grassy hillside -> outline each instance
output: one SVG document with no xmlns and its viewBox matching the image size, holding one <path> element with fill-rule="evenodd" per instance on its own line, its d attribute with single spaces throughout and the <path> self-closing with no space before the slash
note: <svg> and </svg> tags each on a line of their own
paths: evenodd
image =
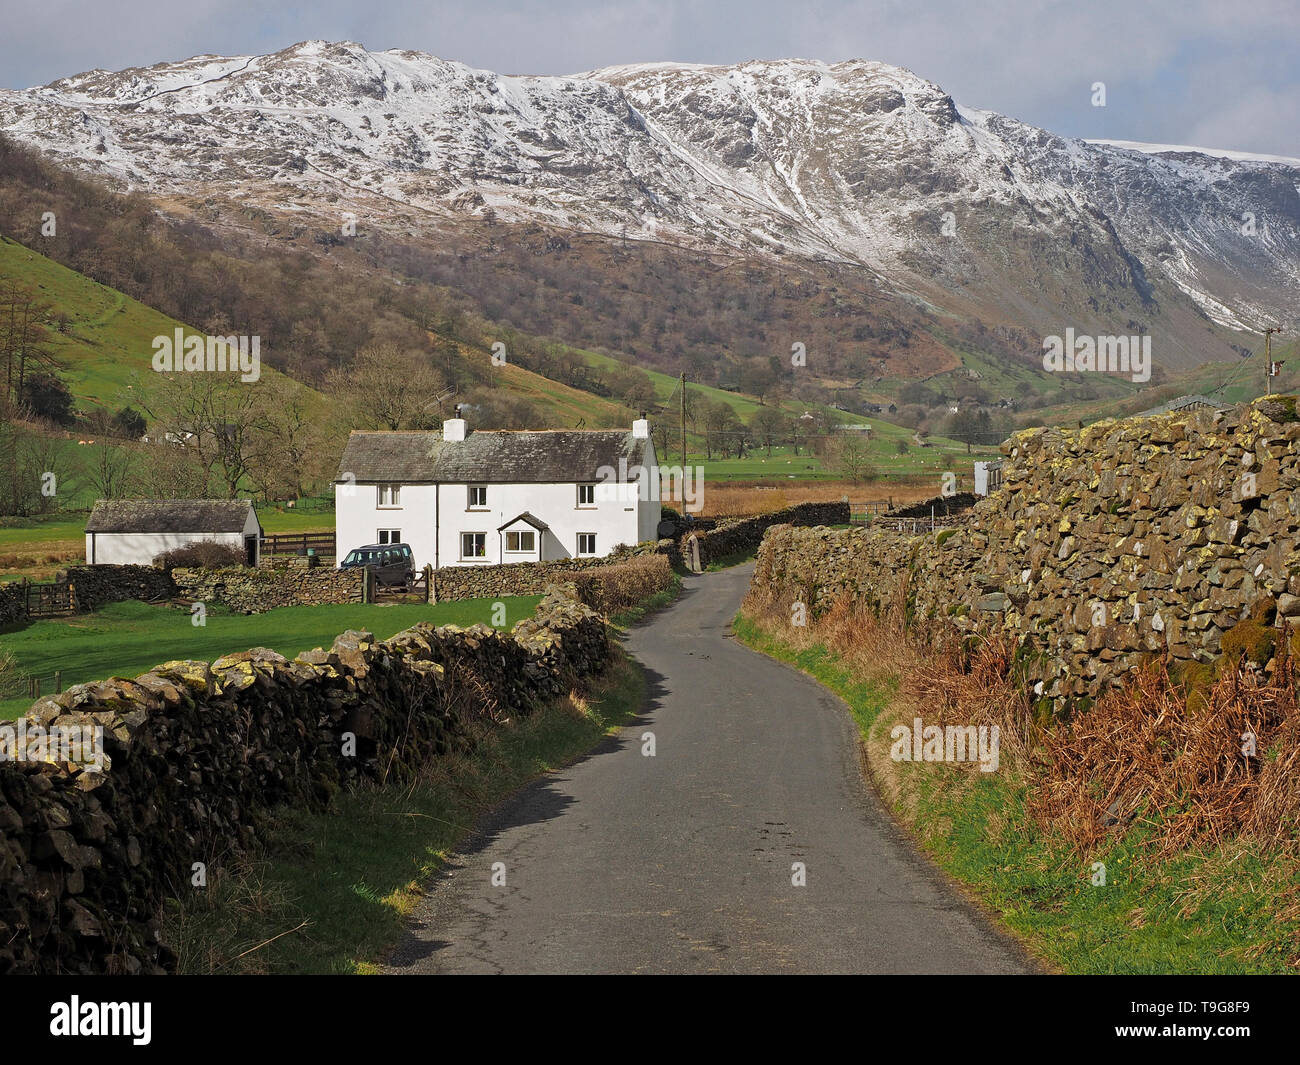
<svg viewBox="0 0 1300 1065">
<path fill-rule="evenodd" d="M 0 238 L 0 277 L 29 285 L 52 304 L 54 317 L 67 323 L 52 330 L 47 350 L 61 366 L 63 375 L 81 407 L 101 406 L 114 411 L 125 405 L 139 406 L 138 392 L 148 393 L 152 376 L 153 337 L 172 334 L 180 326 L 186 335 L 198 335 L 198 331 L 11 240 Z M 332 402 L 309 389 L 323 406 L 323 415 Z M 281 377 L 276 371 L 263 366 L 264 378 Z"/>
<path fill-rule="evenodd" d="M 966 445 L 945 437 L 929 436 L 926 447 L 916 446 L 912 430 L 877 417 L 832 410 L 824 404 L 787 400 L 777 405 L 786 415 L 797 416 L 806 411 L 831 412 L 846 424 L 868 424 L 873 428 L 868 448 L 869 462 L 878 472 L 892 476 L 925 475 L 937 469 L 955 469 L 954 463 L 968 465 L 976 458 L 997 456 L 997 446 L 975 447 L 968 456 Z M 765 448 L 754 448 L 748 457 L 707 460 L 698 452 L 702 445 L 696 434 L 688 433 L 688 455 L 692 463 L 705 465 L 706 477 L 731 480 L 808 478 L 831 479 L 840 476 L 806 451 L 797 457 L 791 447 L 774 448 L 770 459 Z M 762 405 L 756 397 L 687 381 L 688 391 L 712 402 L 726 402 L 746 423 Z M 648 370 L 665 418 L 676 424 L 678 378 L 656 371 Z M 589 351 L 576 349 L 590 365 L 608 370 L 622 364 L 613 358 Z M 667 459 L 674 463 L 681 459 L 675 445 Z M 908 444 L 908 450 L 901 454 L 897 448 L 900 440 Z"/>
</svg>

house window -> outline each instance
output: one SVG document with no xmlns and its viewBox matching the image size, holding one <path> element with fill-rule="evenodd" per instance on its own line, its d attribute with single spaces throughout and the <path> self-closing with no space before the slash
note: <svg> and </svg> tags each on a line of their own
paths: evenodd
<svg viewBox="0 0 1300 1065">
<path fill-rule="evenodd" d="M 487 485 L 470 485 L 468 488 L 468 509 L 479 509 L 487 507 Z"/>
<path fill-rule="evenodd" d="M 523 530 L 521 531 L 507 531 L 506 536 L 506 551 L 511 552 L 531 552 L 535 550 L 535 532 L 531 530 Z"/>
<path fill-rule="evenodd" d="M 596 555 L 596 533 L 579 533 L 577 539 L 578 555 Z"/>
<path fill-rule="evenodd" d="M 376 542 L 381 545 L 392 544 L 396 544 L 401 542 L 401 534 L 400 529 L 381 529 L 377 531 L 377 538 Z"/>
<path fill-rule="evenodd" d="M 397 508 L 401 506 L 400 499 L 400 485 L 390 484 L 378 486 L 378 507 L 383 508 Z"/>
<path fill-rule="evenodd" d="M 595 505 L 595 484 L 578 484 L 577 489 L 578 494 L 577 505 L 580 507 Z"/>
<path fill-rule="evenodd" d="M 486 557 L 486 534 L 482 532 L 467 532 L 461 534 L 461 559 L 477 559 Z"/>
</svg>

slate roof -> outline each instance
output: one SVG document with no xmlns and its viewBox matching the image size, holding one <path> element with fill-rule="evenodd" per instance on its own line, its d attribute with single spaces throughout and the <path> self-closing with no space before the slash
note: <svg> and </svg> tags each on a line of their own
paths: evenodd
<svg viewBox="0 0 1300 1065">
<path fill-rule="evenodd" d="M 650 461 L 650 440 L 634 438 L 630 430 L 474 431 L 463 441 L 443 441 L 441 431 L 352 431 L 339 465 L 340 482 L 350 473 L 356 483 L 568 483 L 597 481 L 600 467 L 611 467 L 617 479 L 635 481 L 635 468 Z M 620 472 L 619 459 L 625 460 L 627 473 Z"/>
<path fill-rule="evenodd" d="M 106 533 L 211 533 L 242 532 L 252 507 L 250 500 L 100 500 L 95 503 L 85 527 L 85 532 Z"/>
<path fill-rule="evenodd" d="M 531 526 L 538 531 L 543 532 L 547 531 L 550 527 L 546 523 L 529 512 L 525 511 L 498 527 L 496 531 L 500 532 L 520 521 L 522 521 Z"/>
<path fill-rule="evenodd" d="M 1169 402 L 1141 412 L 1136 416 L 1141 417 L 1157 415 L 1180 410 L 1208 408 L 1218 410 L 1225 410 L 1230 409 L 1231 405 L 1203 395 L 1184 395 Z"/>
</svg>

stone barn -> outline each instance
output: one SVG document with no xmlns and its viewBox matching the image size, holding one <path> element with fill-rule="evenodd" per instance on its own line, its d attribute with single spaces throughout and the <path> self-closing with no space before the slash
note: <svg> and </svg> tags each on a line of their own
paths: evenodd
<svg viewBox="0 0 1300 1065">
<path fill-rule="evenodd" d="M 101 500 L 96 502 L 85 527 L 85 556 L 88 564 L 150 564 L 159 554 L 199 541 L 208 540 L 243 549 L 248 566 L 257 566 L 262 530 L 250 500 Z"/>
</svg>

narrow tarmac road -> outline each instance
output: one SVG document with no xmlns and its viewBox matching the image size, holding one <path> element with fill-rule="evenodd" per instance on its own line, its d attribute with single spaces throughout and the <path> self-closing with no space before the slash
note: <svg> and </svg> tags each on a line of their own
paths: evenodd
<svg viewBox="0 0 1300 1065">
<path fill-rule="evenodd" d="M 844 706 L 811 679 L 746 649 L 731 636 L 729 624 L 747 587 L 752 565 L 687 579 L 681 600 L 628 633 L 627 648 L 648 671 L 649 701 L 640 718 L 582 760 L 525 788 L 486 819 L 418 907 L 410 930 L 389 960 L 389 973 L 1018 973 L 1031 969 L 1023 955 L 941 880 L 894 826 L 860 773 L 855 729 Z M 506 886 L 492 886 L 493 863 L 504 863 Z M 806 887 L 792 884 L 794 862 L 806 868 Z M 644 732 L 654 733 L 655 756 L 642 755 Z"/>
</svg>

